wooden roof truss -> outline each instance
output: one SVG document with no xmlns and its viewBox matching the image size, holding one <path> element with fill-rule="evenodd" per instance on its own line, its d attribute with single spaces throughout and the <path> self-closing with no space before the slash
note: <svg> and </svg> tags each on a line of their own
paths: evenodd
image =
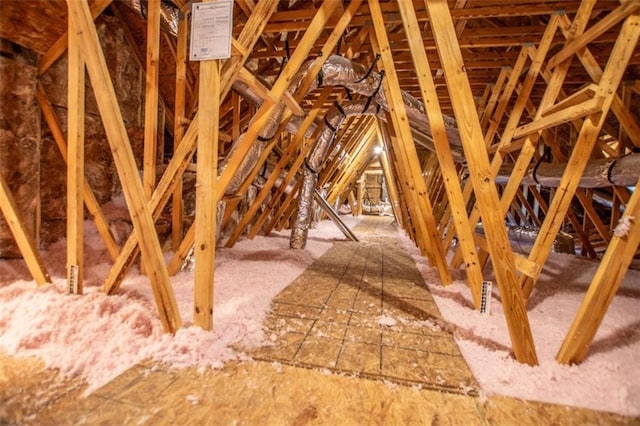
<svg viewBox="0 0 640 426">
<path fill-rule="evenodd" d="M 335 51 L 385 73 L 382 86 L 390 110 L 377 117 L 348 117 L 336 134 L 333 149 L 318 177 L 329 204 L 356 199 L 358 180 L 374 157 L 380 161 L 395 217 L 437 271 L 444 286 L 452 282 L 451 271 L 463 265 L 475 306 L 479 309 L 484 263 L 492 261 L 516 360 L 533 365 L 538 362 L 526 307 L 558 232 L 569 221 L 588 255 L 604 254 L 583 304 L 557 357 L 563 363 L 581 362 L 640 242 L 640 192 L 615 187 L 611 219 L 603 221 L 592 203 L 592 190 L 577 188 L 588 160 L 604 156 L 618 157 L 640 147 L 640 131 L 637 110 L 640 83 L 628 80 L 638 69 L 637 41 L 640 36 L 640 1 L 518 1 L 511 5 L 474 5 L 472 1 L 431 0 L 408 2 L 373 0 L 293 2 L 289 9 L 277 0 L 236 0 L 236 23 L 230 59 L 196 64 L 187 62 L 188 19 L 179 20 L 177 37 L 160 31 L 160 0 L 149 0 L 147 19 L 141 26 L 123 6 L 107 0 L 67 1 L 68 29 L 47 44 L 26 46 L 40 53 L 39 71 L 42 75 L 66 51 L 68 58 L 69 117 L 65 136 L 43 87 L 38 85 L 38 103 L 67 165 L 68 281 L 73 292 L 82 293 L 83 236 L 82 227 L 85 205 L 114 262 L 102 289 L 114 294 L 139 253 L 150 280 L 164 329 L 172 333 L 182 326 L 170 281 L 192 249 L 196 260 L 194 322 L 205 329 L 213 328 L 213 285 L 217 228 L 228 225 L 235 210 L 266 163 L 271 171 L 225 242 L 230 247 L 245 233 L 249 238 L 289 226 L 300 186 L 300 174 L 326 111 L 352 94 L 331 85 L 308 93 L 326 58 Z M 145 71 L 144 168 L 140 178 L 93 21 L 107 9 L 126 27 L 129 43 Z M 119 248 L 84 175 L 84 73 L 86 68 L 94 91 L 135 230 Z M 0 205 L 36 283 L 49 282 L 35 245 L 25 230 L 4 178 L 0 187 Z M 548 192 L 520 184 L 529 166 L 542 158 L 568 163 L 558 187 Z M 413 142 L 411 124 L 404 107 L 403 92 L 423 101 L 436 152 L 428 153 Z M 505 220 L 536 223 L 541 229 L 528 257 L 512 251 L 505 227 Z M 192 170 L 196 151 L 196 215 L 192 227 L 183 230 L 182 183 L 185 170 Z M 166 265 L 154 224 L 172 197 L 174 258 Z M 465 166 L 455 163 L 442 114 L 455 116 L 466 161 Z M 235 193 L 225 193 L 248 152 L 259 143 L 265 144 L 254 165 Z M 156 182 L 159 140 L 165 127 L 173 137 L 173 154 Z M 261 133 L 279 104 L 286 108 L 278 130 L 269 141 L 260 143 Z M 236 79 L 251 88 L 262 101 L 252 105 L 231 89 Z M 316 58 L 296 92 L 288 90 L 291 82 L 309 57 Z M 500 188 L 493 180 L 504 163 L 514 164 L 510 181 Z M 285 129 L 288 119 L 300 116 L 298 132 L 291 135 Z M 458 241 L 453 262 L 448 265 L 445 256 L 455 235 Z M 631 226 L 625 235 L 612 232 L 621 218 Z M 570 207 L 575 199 L 584 213 L 581 220 Z M 228 206 L 224 216 L 217 217 L 218 203 Z M 172 1 L 188 17 L 184 1 Z M 486 231 L 482 237 L 474 231 L 480 221 Z M 18 35 L 15 41 L 29 45 L 29 37 Z M 380 155 L 372 154 L 374 145 L 385 147 Z M 218 172 L 218 157 L 224 158 L 225 167 Z M 173 66 L 173 74 L 167 77 L 166 62 Z"/>
</svg>

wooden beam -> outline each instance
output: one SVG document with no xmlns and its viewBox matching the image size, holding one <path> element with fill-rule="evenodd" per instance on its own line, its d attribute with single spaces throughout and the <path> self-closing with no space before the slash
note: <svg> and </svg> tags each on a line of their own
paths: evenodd
<svg viewBox="0 0 640 426">
<path fill-rule="evenodd" d="M 518 57 L 513 67 L 510 71 L 508 80 L 504 90 L 499 99 L 496 109 L 488 121 L 488 127 L 485 132 L 484 140 L 486 145 L 490 145 L 492 142 L 501 123 L 517 84 L 528 60 L 528 46 L 525 45 L 521 47 Z"/>
<path fill-rule="evenodd" d="M 298 71 L 303 62 L 307 59 L 309 52 L 312 48 L 315 41 L 321 33 L 327 21 L 339 3 L 331 0 L 325 0 L 322 4 L 301 40 L 299 46 L 293 53 L 271 90 L 274 99 L 279 101 Z M 253 117 L 252 122 L 241 140 L 230 153 L 224 169 L 218 178 L 217 185 L 217 197 L 219 201 L 241 165 L 246 155 L 256 141 L 259 134 L 270 119 L 275 107 L 274 101 L 269 99 L 264 102 Z M 193 245 L 193 225 L 185 236 L 171 263 L 175 265 L 185 258 L 188 252 Z M 223 76 L 222 80 L 230 89 L 231 85 Z M 230 70 L 236 68 L 231 66 Z"/>
<path fill-rule="evenodd" d="M 383 17 L 378 0 L 368 0 L 376 39 L 379 46 L 382 62 L 386 73 L 383 81 L 383 85 L 389 104 L 389 109 L 399 140 L 393 146 L 410 177 L 410 197 L 415 201 L 409 204 L 420 237 L 431 252 L 431 260 L 438 269 L 440 278 L 443 284 L 448 284 L 452 282 L 451 274 L 448 268 L 441 240 L 433 214 L 433 210 L 428 197 L 428 192 L 424 181 L 421 175 L 421 171 L 403 99 L 396 72 Z"/>
<path fill-rule="evenodd" d="M 211 330 L 213 326 L 213 297 L 215 262 L 217 197 L 216 192 L 218 145 L 220 94 L 220 75 L 218 61 L 214 60 L 200 62 L 199 110 L 201 114 L 210 118 L 206 120 L 199 120 L 197 149 L 198 151 L 196 189 L 195 238 L 194 254 L 195 258 L 194 298 L 194 324 L 206 330 Z"/>
<path fill-rule="evenodd" d="M 357 198 L 355 192 L 361 193 L 364 188 L 363 180 L 361 178 L 358 182 L 358 188 L 350 191 L 347 197 L 352 216 L 352 217 L 356 217 L 360 215 L 362 210 L 361 201 L 362 201 L 361 197 Z"/>
<path fill-rule="evenodd" d="M 13 235 L 17 245 L 23 257 L 32 276 L 38 285 L 40 286 L 52 282 L 37 249 L 35 242 L 30 236 L 26 228 L 18 207 L 7 183 L 4 178 L 2 173 L 0 173 L 0 209 Z"/>
<path fill-rule="evenodd" d="M 497 189 L 495 185 L 484 143 L 477 113 L 474 108 L 473 96 L 464 69 L 461 52 L 456 38 L 454 25 L 446 1 L 442 0 L 424 1 L 430 17 L 431 26 L 438 49 L 438 53 L 444 68 L 445 77 L 457 121 L 474 191 L 477 201 L 476 205 L 482 217 L 494 271 L 502 300 L 515 358 L 521 362 L 534 365 L 538 363 L 526 309 L 525 300 L 518 285 L 514 257 L 503 220 L 503 215 L 494 212 L 501 212 Z"/>
<path fill-rule="evenodd" d="M 529 135 L 581 118 L 591 115 L 601 110 L 602 104 L 602 97 L 596 97 L 584 101 L 578 104 L 570 106 L 562 110 L 556 110 L 529 123 L 516 128 L 513 132 L 513 139 L 522 138 Z M 504 153 L 504 150 L 499 151 Z"/>
<path fill-rule="evenodd" d="M 260 97 L 264 100 L 268 100 L 275 104 L 278 100 L 275 95 L 270 92 L 272 91 L 263 84 L 256 76 L 247 69 L 243 67 L 240 70 L 237 78 L 248 86 Z M 285 91 L 282 97 L 283 101 L 293 114 L 297 116 L 302 116 L 305 114 L 303 109 L 293 97 L 290 92 Z"/>
<path fill-rule="evenodd" d="M 160 42 L 160 0 L 149 0 L 147 8 L 147 30 L 146 55 L 144 125 L 143 181 L 143 185 L 145 196 L 150 200 L 156 181 L 156 172 L 158 133 L 158 92 L 159 70 Z"/>
<path fill-rule="evenodd" d="M 562 224 L 566 212 L 576 191 L 579 180 L 589 159 L 592 151 L 613 101 L 617 89 L 640 36 L 640 15 L 631 15 L 626 18 L 599 83 L 599 92 L 603 98 L 602 111 L 596 116 L 585 119 L 558 187 L 549 207 L 549 211 L 543 223 L 538 236 L 531 251 L 529 258 L 540 265 L 544 264 L 552 246 L 554 237 Z M 535 287 L 536 279 L 529 277 L 522 277 L 521 285 L 527 298 Z"/>
<path fill-rule="evenodd" d="M 74 25 L 73 30 L 78 36 L 83 55 L 96 97 L 97 102 L 118 172 L 134 227 L 151 284 L 162 324 L 165 331 L 174 332 L 181 327 L 182 323 L 170 282 L 159 241 L 138 173 L 135 160 L 103 54 L 86 0 L 67 2 L 70 18 Z"/>
<path fill-rule="evenodd" d="M 255 198 L 254 202 L 245 215 L 243 219 L 227 242 L 227 246 L 237 232 L 237 229 L 246 227 L 245 218 L 252 218 L 257 212 L 259 207 L 267 197 L 271 194 L 271 198 L 262 213 L 255 222 L 248 236 L 252 239 L 260 230 L 269 213 L 275 206 L 276 201 L 279 200 L 284 190 L 298 172 L 312 145 L 311 143 L 304 144 L 304 135 L 317 116 L 322 106 L 332 91 L 333 87 L 326 87 L 320 96 L 315 102 L 314 106 L 302 123 L 278 161 L 271 174 Z M 282 171 L 288 168 L 287 173 L 274 194 L 271 191 Z M 288 164 L 293 156 L 298 152 L 298 154 L 292 164 Z"/>
<path fill-rule="evenodd" d="M 67 71 L 68 77 L 68 116 L 67 123 L 68 145 L 67 178 L 67 217 L 66 224 L 67 246 L 67 287 L 70 294 L 83 294 L 83 250 L 84 234 L 83 230 L 84 214 L 83 198 L 84 170 L 85 118 L 85 64 L 82 55 L 81 40 L 73 29 L 79 28 L 78 23 L 74 21 L 77 17 L 70 14 L 68 22 L 69 34 Z"/>
<path fill-rule="evenodd" d="M 176 184 L 182 177 L 195 150 L 198 118 L 198 113 L 195 114 L 178 148 L 157 185 L 150 202 L 150 207 L 153 211 L 154 220 L 159 216 Z M 116 292 L 127 270 L 138 255 L 138 238 L 133 232 L 129 237 L 110 271 L 102 289 L 110 295 Z M 246 51 L 250 52 L 258 39 L 264 24 L 277 5 L 277 0 L 266 0 L 260 2 L 254 13 L 245 24 L 239 38 Z M 221 81 L 224 82 L 221 98 L 226 96 L 241 67 L 236 63 L 246 61 L 246 57 L 233 57 L 226 61 L 223 67 Z M 185 258 L 192 244 L 195 232 L 192 226 L 183 239 L 176 251 L 174 258 Z M 220 198 L 219 191 L 216 198 Z"/>
<path fill-rule="evenodd" d="M 596 39 L 605 32 L 631 14 L 635 13 L 640 7 L 640 2 L 635 0 L 625 1 L 617 8 L 604 17 L 600 19 L 591 27 L 579 37 L 574 38 L 570 42 L 566 44 L 562 50 L 549 60 L 547 66 L 551 69 L 566 60 L 570 58 L 580 50 Z"/>
<path fill-rule="evenodd" d="M 387 188 L 392 209 L 396 222 L 402 226 L 402 215 L 400 209 L 400 204 L 396 180 L 393 174 L 386 150 L 383 148 L 380 154 L 380 161 Z M 378 125 L 377 121 L 375 125 Z"/>
<path fill-rule="evenodd" d="M 610 242 L 584 298 L 556 357 L 557 361 L 562 364 L 575 364 L 583 361 L 608 308 L 620 285 L 640 244 L 640 191 L 636 190 L 632 195 L 622 219 L 628 225 L 626 230 L 615 235 Z M 635 186 L 640 188 L 640 182 Z"/>
<path fill-rule="evenodd" d="M 187 76 L 188 38 L 188 32 L 189 30 L 187 14 L 182 14 L 179 18 L 178 27 L 176 59 L 176 73 L 175 90 L 174 113 L 174 133 L 173 152 L 175 153 L 184 136 L 185 130 L 183 123 L 186 118 L 186 98 Z M 183 184 L 182 179 L 179 179 L 173 192 L 172 201 L 172 244 L 174 249 L 178 247 L 183 236 Z"/>
<path fill-rule="evenodd" d="M 552 106 L 551 106 L 540 112 L 540 117 L 546 117 L 550 115 L 574 106 L 582 104 L 586 101 L 594 99 L 598 91 L 598 86 L 593 83 L 584 87 L 571 95 L 566 97 Z"/>
<path fill-rule="evenodd" d="M 460 246 L 465 263 L 465 268 L 474 304 L 477 310 L 480 310 L 483 276 L 473 236 L 473 232 L 466 211 L 466 205 L 447 136 L 445 124 L 427 56 L 422 44 L 422 36 L 413 5 L 409 2 L 400 2 L 398 4 L 403 21 L 405 31 L 412 55 L 417 78 L 419 82 L 423 99 L 441 172 L 443 176 L 444 184 Z"/>
<path fill-rule="evenodd" d="M 612 110 L 618 119 L 621 126 L 625 131 L 630 140 L 636 147 L 640 147 L 640 126 L 633 115 L 625 105 L 617 94 L 613 99 Z M 587 47 L 579 50 L 576 54 L 583 66 L 594 82 L 599 82 L 602 76 L 602 70 L 596 59 Z M 565 37 L 570 38 L 571 34 L 567 28 L 572 28 L 571 22 L 568 22 L 568 18 L 564 17 L 565 22 L 562 28 Z"/>
<path fill-rule="evenodd" d="M 504 85 L 507 80 L 507 78 L 511 72 L 511 67 L 503 66 L 501 70 L 495 83 L 491 87 L 491 94 L 485 106 L 482 111 L 481 118 L 481 128 L 485 130 L 493 113 L 497 103 L 503 90 Z"/>
</svg>

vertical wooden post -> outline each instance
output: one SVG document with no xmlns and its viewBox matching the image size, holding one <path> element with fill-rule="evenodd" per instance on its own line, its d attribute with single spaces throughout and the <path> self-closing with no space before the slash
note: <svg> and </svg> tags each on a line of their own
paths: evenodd
<svg viewBox="0 0 640 426">
<path fill-rule="evenodd" d="M 84 174 L 85 112 L 85 63 L 82 57 L 80 41 L 76 33 L 77 24 L 74 20 L 75 16 L 69 16 L 68 47 L 68 121 L 67 125 L 68 141 L 67 186 L 67 281 L 69 293 L 78 294 L 83 294 L 83 229 L 84 209 L 83 196 Z"/>
<path fill-rule="evenodd" d="M 134 226 L 134 233 L 140 245 L 143 260 L 150 280 L 159 314 L 165 331 L 174 332 L 181 327 L 182 323 L 170 282 L 167 270 L 149 206 L 148 206 L 129 139 L 127 134 L 95 26 L 86 0 L 68 0 L 67 3 L 74 34 L 78 36 L 84 59 L 92 85 L 119 176 L 127 204 Z"/>
<path fill-rule="evenodd" d="M 400 210 L 400 206 L 396 183 L 392 171 L 387 154 L 384 147 L 380 154 L 380 161 L 387 189 L 392 210 L 397 222 L 402 226 L 402 216 Z"/>
<path fill-rule="evenodd" d="M 356 211 L 352 213 L 355 216 L 360 216 L 362 215 L 363 205 L 363 198 L 365 187 L 365 179 L 364 174 L 358 181 L 357 193 L 356 206 Z"/>
<path fill-rule="evenodd" d="M 185 131 L 183 119 L 185 118 L 186 90 L 187 49 L 188 39 L 188 19 L 186 14 L 180 17 L 178 28 L 176 63 L 176 81 L 174 115 L 174 144 L 173 151 L 175 153 L 184 135 Z M 182 187 L 182 178 L 180 178 L 176 184 L 172 200 L 172 237 L 173 249 L 176 250 L 182 240 L 183 228 L 183 210 Z"/>
<path fill-rule="evenodd" d="M 158 92 L 159 70 L 159 48 L 160 26 L 160 0 L 149 0 L 147 8 L 147 35 L 146 56 L 145 89 L 144 124 L 143 180 L 143 189 L 147 200 L 150 200 L 155 186 L 156 178 L 157 147 L 158 141 Z M 145 273 L 144 262 L 141 262 L 140 269 L 142 273 Z"/>
<path fill-rule="evenodd" d="M 215 265 L 216 215 L 217 169 L 218 143 L 219 130 L 220 84 L 219 64 L 216 59 L 200 62 L 199 108 L 201 115 L 209 119 L 198 121 L 198 134 L 197 149 L 198 153 L 196 187 L 195 243 L 195 274 L 194 297 L 194 324 L 206 330 L 211 330 L 213 326 L 213 292 Z"/>
<path fill-rule="evenodd" d="M 160 0 L 148 0 L 147 33 L 146 66 L 145 101 L 145 118 L 143 172 L 143 185 L 145 195 L 148 201 L 152 195 L 156 180 L 157 137 L 158 133 L 158 92 L 159 68 L 160 6 Z"/>
<path fill-rule="evenodd" d="M 466 74 L 458 41 L 455 35 L 455 29 L 446 0 L 430 0 L 425 2 L 438 51 L 444 71 L 448 89 L 460 132 L 460 136 L 470 173 L 470 177 L 477 200 L 476 204 L 481 214 L 486 231 L 488 245 L 502 300 L 506 319 L 515 356 L 518 361 L 533 365 L 538 363 L 526 309 L 525 300 L 518 284 L 514 256 L 511 250 L 506 228 L 503 221 L 497 189 L 493 179 L 478 117 L 468 79 Z"/>
</svg>

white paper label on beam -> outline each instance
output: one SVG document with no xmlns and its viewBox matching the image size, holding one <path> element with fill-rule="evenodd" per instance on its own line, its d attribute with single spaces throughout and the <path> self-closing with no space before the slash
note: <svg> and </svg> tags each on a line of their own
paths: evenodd
<svg viewBox="0 0 640 426">
<path fill-rule="evenodd" d="M 233 16 L 232 17 L 233 5 L 233 0 L 217 0 L 212 2 L 200 3 L 193 3 L 192 8 L 191 37 L 190 48 L 190 60 L 195 61 L 199 61 L 215 59 L 229 58 L 231 53 L 231 47 Z"/>
</svg>

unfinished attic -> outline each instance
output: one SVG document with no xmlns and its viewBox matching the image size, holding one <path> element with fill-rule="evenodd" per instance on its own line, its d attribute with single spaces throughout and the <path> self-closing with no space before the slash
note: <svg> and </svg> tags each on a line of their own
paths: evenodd
<svg viewBox="0 0 640 426">
<path fill-rule="evenodd" d="M 637 424 L 640 417 L 640 223 L 640 0 L 527 1 L 469 0 L 0 0 L 0 424 L 372 424 Z"/>
</svg>

